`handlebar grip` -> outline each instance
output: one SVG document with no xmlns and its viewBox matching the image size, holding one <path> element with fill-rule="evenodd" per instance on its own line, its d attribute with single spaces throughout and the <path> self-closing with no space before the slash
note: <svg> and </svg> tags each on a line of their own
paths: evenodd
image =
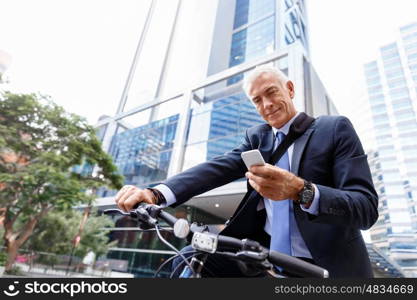
<svg viewBox="0 0 417 300">
<path fill-rule="evenodd" d="M 289 272 L 302 277 L 319 278 L 328 278 L 329 274 L 327 270 L 315 265 L 294 257 L 271 250 L 269 253 L 269 260 L 274 264 L 280 267 Z"/>
<path fill-rule="evenodd" d="M 219 246 L 236 248 L 238 249 L 242 248 L 243 244 L 242 240 L 240 240 L 236 238 L 230 237 L 228 236 L 218 235 L 218 244 Z"/>
<path fill-rule="evenodd" d="M 159 215 L 158 217 L 165 221 L 166 223 L 172 227 L 174 226 L 174 224 L 179 220 L 176 217 L 162 210 L 160 210 Z"/>
</svg>

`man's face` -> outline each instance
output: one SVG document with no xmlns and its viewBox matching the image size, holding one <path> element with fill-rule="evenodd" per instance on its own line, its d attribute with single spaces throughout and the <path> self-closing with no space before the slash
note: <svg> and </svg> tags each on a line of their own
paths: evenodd
<svg viewBox="0 0 417 300">
<path fill-rule="evenodd" d="M 249 90 L 249 95 L 259 113 L 266 122 L 273 127 L 280 128 L 292 118 L 296 115 L 296 110 L 292 100 L 294 96 L 294 86 L 291 81 L 285 82 L 280 81 L 277 75 L 273 73 L 262 73 L 254 80 Z"/>
</svg>

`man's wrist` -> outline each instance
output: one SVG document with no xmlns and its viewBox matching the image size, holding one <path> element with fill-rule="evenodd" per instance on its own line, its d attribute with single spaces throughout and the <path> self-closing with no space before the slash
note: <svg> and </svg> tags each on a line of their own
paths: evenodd
<svg viewBox="0 0 417 300">
<path fill-rule="evenodd" d="M 302 188 L 299 191 L 297 195 L 297 199 L 295 201 L 296 204 L 303 205 L 304 208 L 308 209 L 311 205 L 314 199 L 315 193 L 315 188 L 311 182 L 305 180 L 300 178 L 303 182 Z"/>
<path fill-rule="evenodd" d="M 294 202 L 298 203 L 300 199 L 299 194 L 303 189 L 304 187 L 304 180 L 301 178 L 295 176 L 295 181 L 294 185 L 295 187 L 295 191 L 292 197 L 291 198 Z"/>
<path fill-rule="evenodd" d="M 147 190 L 151 191 L 151 192 L 153 195 L 153 200 L 154 204 L 159 205 L 166 203 L 166 200 L 164 196 L 159 190 L 152 188 L 147 188 Z"/>
</svg>

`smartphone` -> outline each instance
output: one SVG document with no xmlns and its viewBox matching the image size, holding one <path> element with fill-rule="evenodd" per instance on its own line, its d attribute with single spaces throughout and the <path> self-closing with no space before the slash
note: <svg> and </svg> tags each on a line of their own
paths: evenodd
<svg viewBox="0 0 417 300">
<path fill-rule="evenodd" d="M 248 169 L 252 166 L 255 165 L 265 165 L 265 162 L 259 150 L 257 149 L 253 150 L 247 151 L 241 153 L 242 160 L 243 160 L 245 164 Z"/>
</svg>

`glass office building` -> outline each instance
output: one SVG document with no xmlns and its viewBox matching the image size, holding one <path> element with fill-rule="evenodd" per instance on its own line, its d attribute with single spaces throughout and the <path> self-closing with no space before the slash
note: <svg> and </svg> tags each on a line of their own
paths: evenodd
<svg viewBox="0 0 417 300">
<path fill-rule="evenodd" d="M 374 244 L 400 265 L 407 276 L 417 276 L 417 221 L 416 217 L 417 195 L 417 126 L 416 111 L 417 67 L 417 23 L 405 26 L 400 29 L 400 36 L 397 41 L 381 47 L 378 59 L 364 64 L 364 69 L 376 143 L 376 148 L 371 156 L 371 165 L 380 198 L 380 218 L 371 231 L 371 237 Z"/>
<path fill-rule="evenodd" d="M 263 121 L 242 90 L 242 80 L 246 73 L 258 65 L 268 63 L 278 66 L 294 81 L 296 88 L 295 104 L 298 110 L 314 115 L 333 114 L 337 112 L 309 60 L 307 21 L 304 1 L 280 0 L 157 1 L 143 1 L 147 13 L 142 24 L 143 28 L 118 108 L 114 116 L 101 118 L 96 126 L 100 134 L 104 149 L 112 155 L 119 170 L 125 177 L 125 183 L 142 187 L 154 185 L 175 174 L 228 151 L 239 145 L 246 129 Z M 118 242 L 108 255 L 120 271 L 132 273 L 140 277 L 151 276 L 153 270 L 173 252 L 158 241 L 153 232 L 138 232 L 134 223 L 119 217 L 109 236 Z M 175 209 L 174 213 L 189 220 L 209 224 L 214 231 L 221 229 L 224 223 L 231 215 L 246 191 L 246 181 L 239 180 L 197 196 Z M 101 189 L 98 193 L 97 206 L 101 209 L 114 207 L 113 196 L 116 191 Z M 183 242 L 175 239 L 168 231 L 165 237 L 181 249 Z M 165 276 L 169 273 L 163 270 Z"/>
</svg>

